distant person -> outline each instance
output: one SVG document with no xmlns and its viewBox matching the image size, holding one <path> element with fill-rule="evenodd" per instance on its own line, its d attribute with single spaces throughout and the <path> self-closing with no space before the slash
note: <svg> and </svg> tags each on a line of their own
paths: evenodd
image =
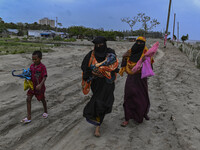
<svg viewBox="0 0 200 150">
<path fill-rule="evenodd" d="M 48 116 L 47 110 L 47 106 L 45 98 L 45 82 L 47 77 L 47 73 L 45 65 L 41 63 L 42 56 L 42 52 L 40 51 L 35 51 L 32 53 L 32 57 L 33 65 L 32 63 L 30 67 L 31 73 L 31 81 L 32 79 L 34 89 L 33 90 L 29 89 L 27 93 L 27 100 L 26 98 L 27 104 L 27 117 L 21 120 L 21 122 L 26 123 L 30 123 L 31 121 L 31 101 L 33 96 L 34 96 L 38 99 L 37 100 L 42 102 L 44 110 L 44 112 L 42 116 L 43 118 L 47 118 Z"/>
<path fill-rule="evenodd" d="M 100 125 L 101 125 L 106 114 L 111 113 L 114 100 L 114 94 L 115 84 L 114 82 L 116 78 L 116 73 L 118 70 L 118 61 L 116 57 L 115 51 L 107 47 L 106 41 L 107 41 L 105 37 L 99 36 L 92 41 L 94 44 L 94 50 L 91 50 L 84 58 L 82 62 L 81 68 L 83 72 L 83 76 L 82 83 L 83 93 L 85 94 L 89 93 L 90 87 L 91 84 L 91 89 L 93 94 L 90 100 L 85 107 L 83 111 L 83 115 L 89 123 L 90 123 L 96 126 L 95 133 L 93 134 L 97 137 L 101 136 L 100 135 Z"/>
<path fill-rule="evenodd" d="M 128 124 L 130 119 L 135 119 L 133 120 L 137 122 L 135 123 L 142 123 L 144 118 L 147 120 L 149 120 L 148 114 L 150 106 L 150 102 L 148 92 L 148 87 L 147 78 L 145 78 L 141 79 L 141 69 L 137 72 L 134 75 L 132 71 L 131 71 L 141 57 L 142 58 L 144 62 L 145 59 L 144 54 L 148 51 L 147 47 L 145 45 L 146 39 L 143 37 L 138 37 L 135 42 L 131 49 L 126 52 L 123 56 L 121 67 L 119 73 L 122 77 L 124 72 L 128 74 L 125 85 L 124 101 L 123 105 L 125 117 L 125 121 L 123 122 L 122 122 L 121 126 L 126 127 Z M 152 58 L 152 62 L 153 64 L 153 60 Z"/>
</svg>

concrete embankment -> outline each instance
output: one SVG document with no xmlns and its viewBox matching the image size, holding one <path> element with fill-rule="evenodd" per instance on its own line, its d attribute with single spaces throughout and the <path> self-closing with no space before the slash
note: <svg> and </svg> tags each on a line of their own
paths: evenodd
<svg viewBox="0 0 200 150">
<path fill-rule="evenodd" d="M 195 62 L 196 67 L 199 68 L 200 68 L 200 49 L 194 47 L 194 46 L 184 43 L 174 42 L 174 46 L 178 48 L 179 48 L 179 50 L 186 54 L 189 59 L 190 60 L 194 62 Z"/>
</svg>

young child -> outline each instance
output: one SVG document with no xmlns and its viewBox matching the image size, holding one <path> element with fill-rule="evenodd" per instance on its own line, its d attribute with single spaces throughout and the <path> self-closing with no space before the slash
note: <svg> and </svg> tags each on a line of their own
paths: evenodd
<svg viewBox="0 0 200 150">
<path fill-rule="evenodd" d="M 45 65 L 41 63 L 42 56 L 42 52 L 40 51 L 34 51 L 32 55 L 32 57 L 33 65 L 32 63 L 30 67 L 31 73 L 31 81 L 32 79 L 34 89 L 33 90 L 29 89 L 27 93 L 27 100 L 26 98 L 27 104 L 27 117 L 21 120 L 21 122 L 26 123 L 30 123 L 31 121 L 31 101 L 33 96 L 34 96 L 38 99 L 37 100 L 42 102 L 44 110 L 43 117 L 43 118 L 47 118 L 48 117 L 47 110 L 47 105 L 45 99 L 45 81 L 47 77 L 47 73 Z"/>
</svg>

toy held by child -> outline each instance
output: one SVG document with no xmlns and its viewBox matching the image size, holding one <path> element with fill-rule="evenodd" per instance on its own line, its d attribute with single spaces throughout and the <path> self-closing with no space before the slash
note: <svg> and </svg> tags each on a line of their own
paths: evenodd
<svg viewBox="0 0 200 150">
<path fill-rule="evenodd" d="M 24 82 L 24 91 L 30 88 L 33 90 L 33 84 L 31 80 L 31 72 L 29 67 L 26 71 L 26 69 L 22 69 L 22 73 L 20 74 L 15 74 L 13 73 L 20 70 L 13 70 L 12 73 L 13 76 L 23 78 L 21 79 L 25 79 Z"/>
</svg>

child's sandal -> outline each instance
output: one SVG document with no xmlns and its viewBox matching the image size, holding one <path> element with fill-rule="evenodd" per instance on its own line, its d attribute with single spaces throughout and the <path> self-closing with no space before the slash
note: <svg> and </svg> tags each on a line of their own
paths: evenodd
<svg viewBox="0 0 200 150">
<path fill-rule="evenodd" d="M 42 117 L 43 115 L 43 118 L 47 118 L 48 116 L 48 114 L 47 113 L 43 113 Z"/>
<path fill-rule="evenodd" d="M 25 123 L 26 124 L 31 122 L 31 120 L 29 120 L 26 118 L 25 118 L 21 120 L 21 123 Z"/>
</svg>

